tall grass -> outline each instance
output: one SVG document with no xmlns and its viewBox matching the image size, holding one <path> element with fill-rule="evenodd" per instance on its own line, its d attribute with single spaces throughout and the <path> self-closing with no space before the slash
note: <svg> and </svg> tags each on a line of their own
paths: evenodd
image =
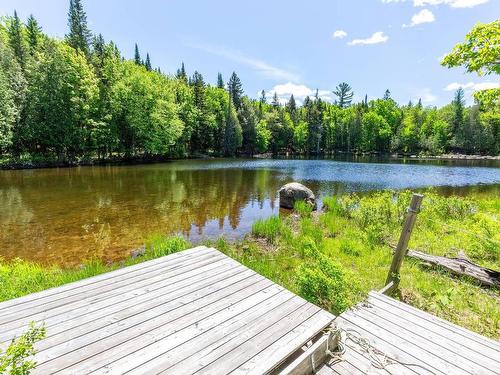
<svg viewBox="0 0 500 375">
<path fill-rule="evenodd" d="M 154 235 L 147 240 L 144 254 L 136 259 L 129 258 L 120 263 L 108 264 L 99 259 L 95 259 L 84 262 L 79 268 L 75 268 L 67 269 L 56 266 L 48 266 L 17 259 L 8 262 L 0 260 L 0 301 L 11 299 L 35 292 L 58 286 L 114 270 L 122 266 L 131 265 L 186 249 L 190 247 L 189 242 L 179 236 L 168 236 Z"/>
</svg>

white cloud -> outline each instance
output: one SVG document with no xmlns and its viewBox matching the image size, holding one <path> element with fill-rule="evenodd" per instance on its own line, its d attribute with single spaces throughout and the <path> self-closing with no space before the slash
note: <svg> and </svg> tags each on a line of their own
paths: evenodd
<svg viewBox="0 0 500 375">
<path fill-rule="evenodd" d="M 420 98 L 422 102 L 424 104 L 430 104 L 436 101 L 438 98 L 437 96 L 433 94 L 430 88 L 425 88 L 416 92 L 413 96 L 413 99 L 416 103 Z"/>
<path fill-rule="evenodd" d="M 278 97 L 281 104 L 285 104 L 293 93 L 295 99 L 301 105 L 307 96 L 312 97 L 316 94 L 316 90 L 308 87 L 304 85 L 295 84 L 291 82 L 286 82 L 288 83 L 275 85 L 275 86 L 266 92 L 266 96 L 269 102 L 276 92 Z M 323 100 L 328 101 L 332 101 L 332 92 L 327 90 L 318 90 L 318 96 Z M 256 95 L 260 97 L 260 92 Z"/>
<path fill-rule="evenodd" d="M 413 0 L 413 5 L 417 7 L 422 7 L 430 5 L 439 5 L 444 4 L 449 6 L 453 8 L 471 8 L 488 2 L 490 0 Z"/>
<path fill-rule="evenodd" d="M 403 27 L 412 27 L 421 24 L 427 23 L 431 23 L 435 21 L 435 17 L 433 13 L 427 9 L 424 9 L 419 12 L 413 15 L 411 19 L 411 23 L 409 25 L 403 24 Z"/>
<path fill-rule="evenodd" d="M 500 83 L 492 82 L 485 82 L 475 83 L 473 82 L 463 83 L 454 82 L 449 84 L 443 89 L 446 91 L 455 91 L 461 88 L 467 91 L 477 91 L 496 88 L 500 87 Z"/>
<path fill-rule="evenodd" d="M 185 44 L 189 47 L 196 49 L 240 63 L 246 65 L 266 78 L 296 82 L 300 81 L 300 76 L 295 73 L 272 65 L 262 60 L 244 55 L 242 52 L 225 48 L 221 46 L 216 46 L 204 43 L 186 42 Z"/>
<path fill-rule="evenodd" d="M 347 32 L 346 32 L 343 30 L 336 30 L 332 35 L 333 38 L 343 38 L 347 36 Z"/>
<path fill-rule="evenodd" d="M 381 31 L 379 31 L 374 33 L 369 37 L 365 39 L 355 39 L 348 43 L 350 45 L 368 45 L 382 43 L 386 42 L 386 41 L 390 38 Z"/>
</svg>

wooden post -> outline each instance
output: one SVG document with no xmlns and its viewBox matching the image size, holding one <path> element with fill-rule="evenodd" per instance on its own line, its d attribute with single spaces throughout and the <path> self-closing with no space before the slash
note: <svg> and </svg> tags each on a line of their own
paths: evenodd
<svg viewBox="0 0 500 375">
<path fill-rule="evenodd" d="M 406 254 L 409 241 L 416 219 L 416 217 L 419 211 L 423 197 L 421 194 L 413 194 L 410 206 L 408 209 L 406 218 L 392 261 L 386 282 L 386 287 L 382 288 L 383 293 L 388 293 L 397 288 L 400 277 L 400 269 L 404 258 Z"/>
</svg>

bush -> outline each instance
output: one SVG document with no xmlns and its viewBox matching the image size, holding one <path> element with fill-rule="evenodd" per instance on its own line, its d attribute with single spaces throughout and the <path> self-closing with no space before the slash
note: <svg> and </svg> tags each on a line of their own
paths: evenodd
<svg viewBox="0 0 500 375">
<path fill-rule="evenodd" d="M 5 352 L 0 351 L 0 374 L 19 375 L 26 375 L 30 373 L 30 371 L 36 367 L 36 361 L 27 359 L 35 355 L 34 343 L 45 337 L 46 331 L 44 324 L 37 328 L 34 322 L 30 322 L 30 324 L 27 332 L 26 332 L 18 338 L 13 340 Z"/>
<path fill-rule="evenodd" d="M 316 261 L 302 265 L 298 270 L 297 285 L 301 295 L 309 301 L 331 311 L 335 314 L 339 314 L 349 306 L 349 299 L 347 293 L 352 286 L 347 282 L 345 274 L 341 265 L 322 255 L 319 255 Z"/>
</svg>

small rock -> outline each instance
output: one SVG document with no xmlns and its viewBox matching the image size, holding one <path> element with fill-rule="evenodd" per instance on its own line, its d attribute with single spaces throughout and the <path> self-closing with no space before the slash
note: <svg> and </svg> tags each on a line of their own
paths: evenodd
<svg viewBox="0 0 500 375">
<path fill-rule="evenodd" d="M 131 251 L 130 256 L 133 259 L 135 259 L 144 255 L 146 250 L 144 245 L 142 247 L 135 249 Z"/>
<path fill-rule="evenodd" d="M 314 193 L 310 189 L 303 185 L 299 183 L 294 182 L 284 185 L 279 191 L 280 207 L 292 209 L 296 201 L 304 201 L 312 205 L 314 210 L 316 207 L 316 202 Z"/>
</svg>

